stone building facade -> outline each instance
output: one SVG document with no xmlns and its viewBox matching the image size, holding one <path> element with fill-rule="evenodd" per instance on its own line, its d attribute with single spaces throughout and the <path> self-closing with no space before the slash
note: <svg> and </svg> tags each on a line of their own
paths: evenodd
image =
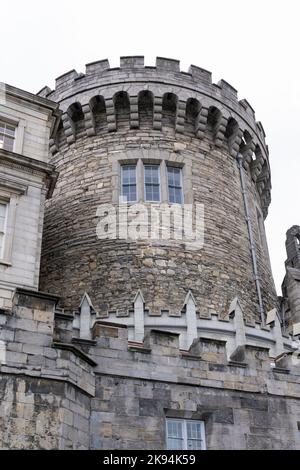
<svg viewBox="0 0 300 470">
<path fill-rule="evenodd" d="M 0 120 L 8 124 L 6 107 L 23 121 L 24 147 L 0 150 L 0 194 L 12 178 L 18 195 L 4 201 L 20 200 L 14 213 L 16 227 L 23 227 L 23 237 L 11 237 L 4 231 L 3 251 L 10 249 L 12 262 L 0 261 L 0 335 L 1 367 L 0 444 L 1 448 L 54 449 L 296 449 L 300 447 L 300 396 L 298 286 L 295 271 L 299 268 L 298 229 L 288 241 L 287 273 L 282 300 L 277 298 L 271 271 L 264 224 L 271 198 L 270 165 L 264 130 L 247 100 L 238 100 L 236 89 L 223 80 L 214 85 L 208 71 L 192 65 L 188 73 L 180 71 L 178 60 L 157 58 L 156 67 L 145 67 L 143 57 L 121 57 L 120 67 L 112 70 L 106 60 L 88 64 L 84 75 L 73 70 L 56 79 L 55 91 L 46 87 L 35 96 L 8 87 L 0 112 Z M 179 236 L 188 214 L 192 214 L 192 237 Z M 23 197 L 29 205 L 28 213 L 21 211 Z M 15 93 L 8 107 L 11 89 Z M 44 230 L 41 236 L 45 206 Z"/>
</svg>

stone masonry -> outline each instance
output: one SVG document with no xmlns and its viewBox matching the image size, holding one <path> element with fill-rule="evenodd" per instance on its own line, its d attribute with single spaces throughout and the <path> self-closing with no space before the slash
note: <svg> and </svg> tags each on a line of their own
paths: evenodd
<svg viewBox="0 0 300 470">
<path fill-rule="evenodd" d="M 299 251 L 300 229 L 296 225 L 287 234 L 287 274 L 283 286 L 283 297 L 278 300 L 273 281 L 264 227 L 271 191 L 269 156 L 262 124 L 256 121 L 254 110 L 246 100 L 238 100 L 236 89 L 223 80 L 214 85 L 210 73 L 196 66 L 182 73 L 177 60 L 157 58 L 156 67 L 145 67 L 143 57 L 121 57 L 120 68 L 111 69 L 107 60 L 87 64 L 85 75 L 72 70 L 57 79 L 55 91 L 45 87 L 35 96 L 7 87 L 8 92 L 18 94 L 18 106 L 11 100 L 9 114 L 34 110 L 33 117 L 21 119 L 27 144 L 12 151 L 0 150 L 0 188 L 14 184 L 13 198 L 28 204 L 24 240 L 35 240 L 34 257 L 32 244 L 24 242 L 25 258 L 20 251 L 20 233 L 24 217 L 18 202 L 14 215 L 19 236 L 11 236 L 11 263 L 0 263 L 0 449 L 133 449 L 162 450 L 167 448 L 166 419 L 171 418 L 204 422 L 206 449 L 300 449 L 300 382 Z M 137 202 L 150 209 L 155 205 L 144 200 L 144 165 L 159 165 L 162 204 L 169 204 L 166 171 L 169 165 L 181 169 L 184 204 L 204 206 L 204 245 L 196 251 L 186 240 L 166 239 L 99 238 L 97 229 L 104 205 L 118 209 L 121 192 L 121 166 L 129 164 L 136 166 L 137 184 Z M 8 112 L 0 107 L 0 117 L 5 118 Z M 37 126 L 27 123 L 38 116 Z"/>
</svg>

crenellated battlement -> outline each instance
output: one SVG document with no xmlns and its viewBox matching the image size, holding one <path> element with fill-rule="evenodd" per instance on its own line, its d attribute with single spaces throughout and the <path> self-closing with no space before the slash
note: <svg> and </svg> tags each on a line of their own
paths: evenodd
<svg viewBox="0 0 300 470">
<path fill-rule="evenodd" d="M 249 323 L 245 319 L 242 306 L 238 298 L 233 300 L 225 316 L 213 314 L 208 317 L 203 317 L 197 308 L 194 297 L 191 291 L 186 295 L 181 312 L 175 315 L 166 310 L 162 310 L 160 315 L 151 315 L 151 311 L 147 309 L 142 292 L 138 290 L 132 304 L 132 308 L 128 312 L 127 316 L 119 316 L 117 311 L 111 311 L 104 315 L 96 311 L 89 296 L 85 293 L 81 301 L 79 310 L 66 317 L 72 322 L 73 326 L 69 331 L 75 341 L 88 343 L 95 339 L 97 325 L 123 327 L 128 330 L 128 340 L 131 347 L 149 349 L 148 339 L 150 331 L 158 331 L 162 333 L 178 335 L 178 349 L 191 353 L 194 347 L 195 341 L 208 340 L 217 340 L 226 343 L 226 356 L 228 361 L 244 362 L 247 347 L 268 349 L 271 362 L 282 361 L 282 357 L 300 351 L 300 343 L 299 334 L 283 334 L 277 310 L 276 308 L 267 313 L 266 325 L 256 322 Z M 57 317 L 60 318 L 63 314 L 61 310 L 57 310 Z"/>
<path fill-rule="evenodd" d="M 72 70 L 58 77 L 53 92 L 47 86 L 40 91 L 39 95 L 59 102 L 63 114 L 61 124 L 52 136 L 50 143 L 51 152 L 54 154 L 85 135 L 89 137 L 105 133 L 119 132 L 127 124 L 127 129 L 145 129 L 145 118 L 147 128 L 164 133 L 171 127 L 175 135 L 179 135 L 197 139 L 200 146 L 203 139 L 207 139 L 213 147 L 225 150 L 234 158 L 240 153 L 243 157 L 244 168 L 249 171 L 260 195 L 264 215 L 266 217 L 270 200 L 271 183 L 268 156 L 268 148 L 265 141 L 265 134 L 261 123 L 256 121 L 255 112 L 247 100 L 238 100 L 237 90 L 223 79 L 214 85 L 210 72 L 192 65 L 187 72 L 180 71 L 180 61 L 158 57 L 155 67 L 144 66 L 144 56 L 120 57 L 120 68 L 110 68 L 108 60 L 97 61 L 86 65 L 85 74 Z"/>
</svg>

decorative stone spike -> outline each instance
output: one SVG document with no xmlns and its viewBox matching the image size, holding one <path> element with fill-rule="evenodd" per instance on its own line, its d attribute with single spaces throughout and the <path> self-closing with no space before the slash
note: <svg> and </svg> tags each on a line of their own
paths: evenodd
<svg viewBox="0 0 300 470">
<path fill-rule="evenodd" d="M 228 359 L 240 362 L 243 362 L 245 358 L 245 354 L 246 338 L 243 311 L 237 296 L 230 305 L 228 315 L 229 313 L 229 317 L 234 319 L 235 334 L 235 338 L 233 342 L 228 341 L 227 346 L 227 351 Z"/>
<path fill-rule="evenodd" d="M 272 329 L 273 336 L 275 340 L 275 346 L 271 349 L 270 354 L 271 356 L 275 358 L 282 354 L 284 351 L 283 340 L 280 321 L 279 320 L 276 307 L 267 313 L 266 325 L 269 325 Z"/>
<path fill-rule="evenodd" d="M 197 334 L 197 327 L 196 306 L 196 302 L 193 295 L 191 291 L 189 291 L 185 299 L 184 303 L 184 307 L 186 310 L 186 321 L 187 329 L 185 345 L 184 349 L 189 350 L 193 342 L 198 335 Z"/>
<path fill-rule="evenodd" d="M 79 339 L 91 339 L 91 330 L 93 326 L 96 317 L 96 313 L 89 296 L 86 292 L 81 301 L 79 309 Z"/>
<path fill-rule="evenodd" d="M 143 295 L 141 291 L 142 290 L 139 290 L 136 295 L 133 304 L 134 302 L 134 341 L 139 342 L 143 342 L 145 333 L 144 330 L 144 304 L 145 304 Z"/>
</svg>

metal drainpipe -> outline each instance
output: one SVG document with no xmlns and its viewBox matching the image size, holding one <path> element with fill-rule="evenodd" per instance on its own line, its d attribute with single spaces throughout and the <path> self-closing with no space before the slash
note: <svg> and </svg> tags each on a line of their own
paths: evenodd
<svg viewBox="0 0 300 470">
<path fill-rule="evenodd" d="M 260 280 L 258 273 L 257 262 L 257 258 L 255 246 L 253 236 L 251 221 L 249 213 L 249 209 L 246 188 L 242 163 L 243 159 L 242 155 L 238 153 L 237 159 L 240 175 L 241 184 L 242 192 L 244 203 L 246 219 L 250 244 L 251 253 L 253 268 L 254 278 L 258 297 L 260 314 L 262 325 L 265 325 L 265 314 L 263 304 L 261 291 Z"/>
</svg>

